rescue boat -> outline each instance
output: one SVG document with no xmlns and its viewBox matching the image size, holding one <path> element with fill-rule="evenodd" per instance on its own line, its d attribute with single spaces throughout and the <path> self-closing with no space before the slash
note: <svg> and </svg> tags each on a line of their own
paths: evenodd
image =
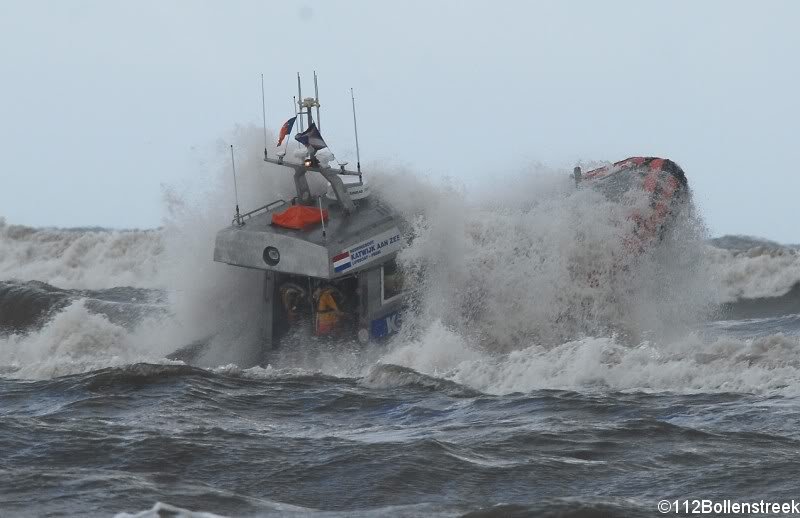
<svg viewBox="0 0 800 518">
<path fill-rule="evenodd" d="M 320 162 L 316 153 L 327 146 L 312 115 L 314 107 L 319 121 L 319 101 L 314 74 L 315 97 L 302 98 L 299 74 L 296 116 L 286 121 L 280 132 L 278 145 L 290 135 L 297 122 L 298 132 L 294 138 L 307 148 L 303 160 L 295 162 L 286 159 L 286 153 L 268 157 L 266 146 L 263 161 L 284 168 L 293 174 L 296 195 L 290 199 L 278 199 L 243 214 L 239 213 L 238 200 L 231 225 L 217 232 L 213 260 L 230 265 L 263 271 L 263 295 L 258 302 L 260 306 L 262 341 L 255 363 L 264 363 L 270 350 L 278 346 L 286 335 L 301 328 L 311 334 L 334 339 L 357 340 L 362 343 L 383 339 L 399 330 L 407 297 L 395 258 L 407 240 L 406 225 L 401 217 L 378 199 L 371 197 L 361 169 L 354 99 L 353 114 L 358 162 L 356 170 L 349 170 L 344 162 L 336 169 Z M 648 208 L 631 210 L 629 216 L 635 223 L 629 250 L 641 251 L 662 235 L 687 198 L 687 181 L 682 169 L 670 160 L 653 157 L 633 157 L 584 173 L 577 167 L 572 171 L 576 186 L 596 189 L 613 202 L 621 202 L 628 192 L 641 191 L 648 197 Z M 329 185 L 327 193 L 311 193 L 307 175 L 321 175 Z"/>
<path fill-rule="evenodd" d="M 264 150 L 266 162 L 284 168 L 293 175 L 297 195 L 290 199 L 278 199 L 243 214 L 239 214 L 238 203 L 231 225 L 217 232 L 213 257 L 215 261 L 239 267 L 263 270 L 263 294 L 261 298 L 262 362 L 269 350 L 279 345 L 282 338 L 295 328 L 303 327 L 312 334 L 335 339 L 355 339 L 363 343 L 383 338 L 398 331 L 405 297 L 402 287 L 402 279 L 395 260 L 404 243 L 404 222 L 391 208 L 371 196 L 360 167 L 360 155 L 356 171 L 346 169 L 346 162 L 335 169 L 322 164 L 315 154 L 327 146 L 312 116 L 312 109 L 316 107 L 319 120 L 319 100 L 317 95 L 298 101 L 299 111 L 282 127 L 280 139 L 287 138 L 296 122 L 299 130 L 294 139 L 306 147 L 305 157 L 299 163 L 286 160 L 285 153 L 272 157 Z M 327 193 L 311 193 L 307 176 L 319 174 L 329 183 Z M 355 124 L 355 103 L 353 98 L 354 128 Z"/>
<path fill-rule="evenodd" d="M 655 242 L 660 241 L 688 200 L 688 183 L 684 172 L 679 165 L 671 160 L 657 157 L 632 157 L 592 170 L 582 174 L 580 166 L 574 169 L 573 176 L 577 187 L 587 187 L 597 190 L 610 201 L 623 204 L 626 196 L 644 195 L 647 203 L 643 206 L 632 208 L 626 216 L 634 223 L 631 235 L 626 238 L 626 246 L 630 252 L 640 253 Z"/>
</svg>

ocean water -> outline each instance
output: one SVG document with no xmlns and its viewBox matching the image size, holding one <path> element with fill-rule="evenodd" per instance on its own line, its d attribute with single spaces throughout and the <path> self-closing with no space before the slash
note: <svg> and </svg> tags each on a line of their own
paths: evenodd
<svg viewBox="0 0 800 518">
<path fill-rule="evenodd" d="M 800 255 L 796 247 L 736 235 L 709 241 L 701 216 L 690 207 L 663 241 L 639 258 L 624 257 L 618 245 L 625 224 L 603 200 L 574 190 L 562 171 L 523 171 L 504 188 L 487 189 L 478 197 L 403 170 L 378 167 L 372 189 L 408 218 L 415 239 L 398 257 L 412 283 L 413 300 L 402 333 L 380 344 L 330 343 L 299 334 L 271 353 L 265 366 L 244 365 L 242 359 L 257 340 L 258 274 L 211 262 L 214 232 L 230 222 L 230 189 L 211 171 L 204 192 L 165 191 L 169 216 L 159 230 L 27 228 L 0 219 L 0 516 L 654 516 L 660 500 L 677 501 L 792 502 L 800 453 Z M 291 186 L 278 170 L 263 175 L 257 132 L 238 136 L 248 153 L 240 169 L 244 208 L 285 196 Z"/>
</svg>

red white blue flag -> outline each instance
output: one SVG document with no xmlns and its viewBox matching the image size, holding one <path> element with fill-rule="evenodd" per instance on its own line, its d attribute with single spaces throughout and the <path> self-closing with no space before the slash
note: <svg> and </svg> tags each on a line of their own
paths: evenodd
<svg viewBox="0 0 800 518">
<path fill-rule="evenodd" d="M 349 268 L 352 266 L 351 257 L 348 251 L 345 251 L 333 257 L 332 260 L 335 272 L 340 272 Z"/>
<path fill-rule="evenodd" d="M 276 146 L 280 146 L 287 135 L 290 134 L 296 119 L 296 116 L 286 121 L 281 128 L 279 135 L 279 140 Z"/>
</svg>

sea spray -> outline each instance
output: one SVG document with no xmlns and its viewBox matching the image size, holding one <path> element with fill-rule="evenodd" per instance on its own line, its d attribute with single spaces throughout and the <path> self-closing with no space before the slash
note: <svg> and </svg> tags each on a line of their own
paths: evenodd
<svg viewBox="0 0 800 518">
<path fill-rule="evenodd" d="M 62 288 L 100 289 L 121 286 L 132 286 L 150 288 L 159 287 L 159 270 L 163 249 L 162 234 L 160 230 L 127 230 L 36 228 L 10 224 L 0 217 L 0 279 L 37 280 Z"/>
<path fill-rule="evenodd" d="M 751 288 L 747 276 L 769 272 L 772 264 L 794 264 L 793 252 L 729 257 L 706 243 L 702 222 L 691 205 L 662 240 L 643 254 L 628 256 L 622 243 L 631 226 L 623 211 L 589 189 L 576 190 L 566 171 L 535 167 L 518 174 L 494 170 L 495 188 L 469 194 L 456 180 L 438 181 L 401 168 L 376 164 L 364 174 L 376 195 L 405 216 L 412 240 L 399 256 L 413 300 L 402 333 L 387 342 L 362 347 L 355 343 L 331 344 L 300 333 L 270 355 L 265 373 L 318 373 L 342 377 L 366 377 L 390 385 L 392 376 L 407 377 L 407 372 L 383 368 L 392 364 L 490 393 L 502 393 L 547 388 L 635 390 L 784 390 L 798 381 L 796 337 L 771 335 L 754 339 L 708 338 L 695 330 L 709 304 L 724 299 L 735 285 L 745 297 Z M 48 377 L 140 361 L 158 362 L 179 347 L 199 342 L 204 352 L 197 360 L 202 366 L 244 365 L 258 352 L 263 273 L 212 262 L 215 232 L 231 223 L 234 203 L 226 143 L 221 142 L 215 159 L 187 186 L 165 189 L 166 218 L 162 230 L 113 232 L 98 230 L 70 231 L 31 229 L 2 224 L 0 258 L 6 277 L 35 278 L 56 284 L 108 287 L 125 284 L 158 288 L 166 293 L 165 311 L 128 327 L 115 324 L 79 299 L 51 317 L 42 327 L 0 338 L 0 361 L 21 377 Z M 246 211 L 294 194 L 290 171 L 261 161 L 263 146 L 258 129 L 246 127 L 233 132 L 242 209 Z M 714 275 L 748 259 L 755 259 L 750 275 Z M 323 192 L 325 183 L 311 174 L 313 192 Z M 771 290 L 776 292 L 789 282 L 780 279 Z M 302 151 L 292 145 L 290 155 Z"/>
</svg>

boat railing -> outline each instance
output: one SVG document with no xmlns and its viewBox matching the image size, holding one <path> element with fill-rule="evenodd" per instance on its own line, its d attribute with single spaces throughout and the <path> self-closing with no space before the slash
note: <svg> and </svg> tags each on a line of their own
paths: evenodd
<svg viewBox="0 0 800 518">
<path fill-rule="evenodd" d="M 287 203 L 284 199 L 279 199 L 268 204 L 250 211 L 239 216 L 238 221 L 236 217 L 232 221 L 232 225 L 243 224 L 245 219 L 249 219 L 263 212 L 267 212 L 282 205 L 286 205 Z"/>
</svg>

